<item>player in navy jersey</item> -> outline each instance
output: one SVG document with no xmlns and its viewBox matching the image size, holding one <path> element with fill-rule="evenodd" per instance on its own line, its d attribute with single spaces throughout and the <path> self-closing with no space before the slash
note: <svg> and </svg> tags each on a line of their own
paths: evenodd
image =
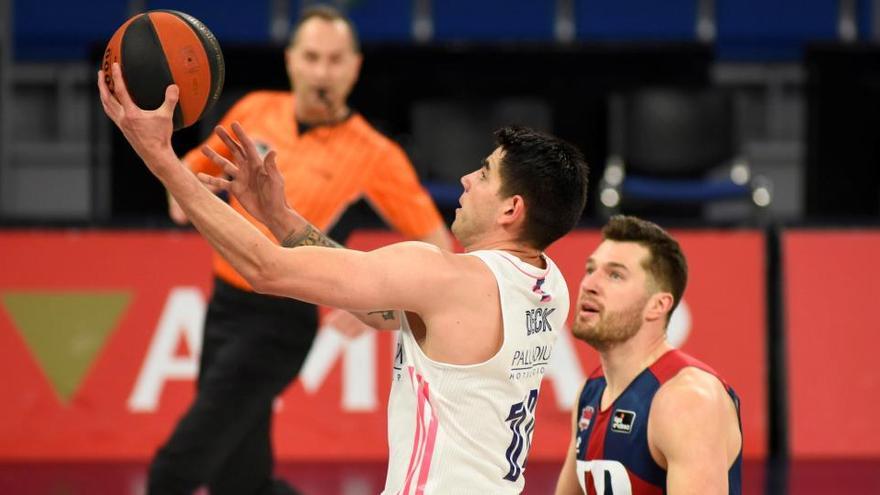
<svg viewBox="0 0 880 495">
<path fill-rule="evenodd" d="M 657 225 L 634 217 L 614 216 L 603 229 L 603 241 L 587 260 L 585 276 L 581 282 L 572 331 L 599 352 L 601 365 L 588 378 L 573 411 L 573 438 L 556 487 L 556 495 L 740 494 L 742 437 L 739 413 L 739 400 L 733 390 L 709 366 L 674 348 L 665 340 L 668 319 L 681 299 L 687 282 L 687 262 L 676 240 Z"/>
</svg>

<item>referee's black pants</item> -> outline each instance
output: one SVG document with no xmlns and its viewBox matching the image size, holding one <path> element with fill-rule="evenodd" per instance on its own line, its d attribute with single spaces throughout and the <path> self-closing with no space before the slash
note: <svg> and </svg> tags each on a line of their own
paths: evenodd
<svg viewBox="0 0 880 495">
<path fill-rule="evenodd" d="M 273 479 L 274 458 L 271 442 L 271 423 L 273 400 L 298 373 L 314 339 L 317 329 L 317 309 L 312 305 L 295 300 L 262 295 L 241 290 L 215 278 L 214 290 L 206 315 L 196 398 L 179 422 L 168 441 L 159 449 L 150 466 L 148 488 L 149 495 L 188 494 L 207 484 L 212 495 L 294 493 Z"/>
</svg>

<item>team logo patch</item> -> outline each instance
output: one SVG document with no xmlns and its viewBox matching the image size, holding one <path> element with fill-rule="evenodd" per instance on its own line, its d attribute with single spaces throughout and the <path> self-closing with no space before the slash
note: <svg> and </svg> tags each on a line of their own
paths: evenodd
<svg viewBox="0 0 880 495">
<path fill-rule="evenodd" d="M 632 411 L 618 409 L 614 411 L 611 426 L 612 431 L 629 434 L 632 430 L 636 416 L 636 413 Z"/>
<path fill-rule="evenodd" d="M 594 414 L 595 410 L 593 406 L 586 406 L 582 411 L 582 413 L 578 423 L 578 427 L 580 431 L 587 429 L 591 422 L 592 417 Z"/>
</svg>

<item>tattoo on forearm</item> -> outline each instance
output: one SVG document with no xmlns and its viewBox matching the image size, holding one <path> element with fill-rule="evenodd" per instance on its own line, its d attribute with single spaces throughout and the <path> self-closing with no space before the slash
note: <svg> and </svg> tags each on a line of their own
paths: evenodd
<svg viewBox="0 0 880 495">
<path fill-rule="evenodd" d="M 383 320 L 393 320 L 397 317 L 394 310 L 382 310 L 380 311 L 376 311 L 368 312 L 367 315 L 378 314 L 382 316 Z"/>
<path fill-rule="evenodd" d="M 342 245 L 331 239 L 310 224 L 308 224 L 305 228 L 299 231 L 294 230 L 282 241 L 281 246 L 288 248 L 293 248 L 301 246 L 316 246 L 338 248 L 342 248 Z"/>
</svg>

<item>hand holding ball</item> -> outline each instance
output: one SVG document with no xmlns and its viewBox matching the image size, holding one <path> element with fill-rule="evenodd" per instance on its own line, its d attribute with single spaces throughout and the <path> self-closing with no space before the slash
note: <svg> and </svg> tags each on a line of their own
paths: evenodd
<svg viewBox="0 0 880 495">
<path fill-rule="evenodd" d="M 176 83 L 180 88 L 179 100 L 174 112 L 173 121 L 175 130 L 192 125 L 217 101 L 222 90 L 225 74 L 225 66 L 222 53 L 215 37 L 204 24 L 191 16 L 180 12 L 168 10 L 158 10 L 136 15 L 124 23 L 114 34 L 105 50 L 102 65 L 104 80 L 112 94 L 114 87 L 110 72 L 111 65 L 115 62 L 119 63 L 128 92 L 136 105 L 144 110 L 154 110 L 162 105 L 167 87 Z"/>
</svg>

